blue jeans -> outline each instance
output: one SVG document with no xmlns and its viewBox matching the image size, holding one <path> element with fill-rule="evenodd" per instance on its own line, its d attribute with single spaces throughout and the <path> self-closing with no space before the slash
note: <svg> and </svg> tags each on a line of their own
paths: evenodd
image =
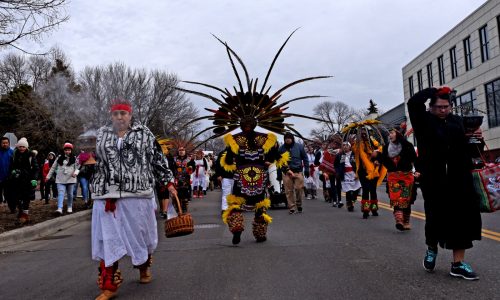
<svg viewBox="0 0 500 300">
<path fill-rule="evenodd" d="M 89 183 L 87 179 L 88 178 L 82 177 L 79 178 L 79 183 L 81 187 L 82 191 L 82 196 L 85 203 L 87 203 L 89 198 Z"/>
<path fill-rule="evenodd" d="M 65 195 L 66 193 L 67 195 L 67 205 L 68 207 L 72 207 L 73 201 L 73 195 L 75 184 L 73 183 L 69 184 L 65 184 L 57 183 L 58 197 L 58 209 L 62 209 L 63 207 L 63 203 Z"/>
</svg>

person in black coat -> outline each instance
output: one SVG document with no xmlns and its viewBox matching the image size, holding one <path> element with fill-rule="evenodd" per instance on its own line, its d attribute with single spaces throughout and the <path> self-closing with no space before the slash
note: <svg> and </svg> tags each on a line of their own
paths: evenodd
<svg viewBox="0 0 500 300">
<path fill-rule="evenodd" d="M 413 195 L 416 191 L 413 189 L 414 185 L 414 177 L 413 170 L 414 164 L 417 158 L 414 146 L 404 138 L 400 132 L 398 127 L 390 128 L 389 135 L 389 143 L 383 146 L 382 152 L 374 151 L 374 156 L 377 162 L 381 163 L 387 168 L 388 174 L 387 183 L 388 181 L 388 191 L 391 204 L 394 209 L 393 213 L 395 218 L 396 228 L 401 231 L 410 230 L 410 220 L 412 199 L 414 200 Z"/>
<path fill-rule="evenodd" d="M 471 280 L 479 279 L 470 266 L 463 262 L 466 250 L 473 247 L 472 240 L 481 240 L 481 219 L 478 201 L 474 190 L 471 172 L 472 163 L 462 118 L 451 113 L 451 90 L 447 87 L 437 88 L 428 88 L 419 92 L 408 100 L 408 109 L 410 118 L 417 141 L 420 170 L 420 182 L 425 204 L 426 222 L 425 227 L 426 243 L 428 247 L 424 261 L 424 268 L 428 271 L 433 271 L 438 251 L 438 244 L 443 248 L 453 250 L 453 260 L 450 275 Z M 426 110 L 425 104 L 430 98 L 429 110 Z"/>
<path fill-rule="evenodd" d="M 10 177 L 9 182 L 12 193 L 12 198 L 16 200 L 19 211 L 18 216 L 18 223 L 23 224 L 30 222 L 29 213 L 29 205 L 31 200 L 35 199 L 35 189 L 37 185 L 37 181 L 39 169 L 36 159 L 33 157 L 33 153 L 28 149 L 29 145 L 26 138 L 21 138 L 16 145 L 16 148 L 12 157 L 12 162 L 10 166 Z"/>
</svg>

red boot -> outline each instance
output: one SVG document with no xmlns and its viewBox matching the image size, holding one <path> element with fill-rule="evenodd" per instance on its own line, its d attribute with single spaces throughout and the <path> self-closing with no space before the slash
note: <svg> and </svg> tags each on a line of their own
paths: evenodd
<svg viewBox="0 0 500 300">
<path fill-rule="evenodd" d="M 105 267 L 104 261 L 100 261 L 99 272 L 97 283 L 102 292 L 99 296 L 96 297 L 96 300 L 106 300 L 114 298 L 117 294 L 117 290 L 123 281 L 120 270 L 118 270 L 118 262 L 114 263 L 112 267 Z"/>
</svg>

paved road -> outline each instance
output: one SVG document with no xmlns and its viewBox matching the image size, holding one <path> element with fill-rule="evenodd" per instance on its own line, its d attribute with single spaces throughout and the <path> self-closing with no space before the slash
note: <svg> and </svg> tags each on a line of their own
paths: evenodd
<svg viewBox="0 0 500 300">
<path fill-rule="evenodd" d="M 450 251 L 440 251 L 435 274 L 429 274 L 422 269 L 421 262 L 425 247 L 424 243 L 423 220 L 412 218 L 413 230 L 402 233 L 395 230 L 390 211 L 382 208 L 380 216 L 362 220 L 358 205 L 354 213 L 332 207 L 320 200 L 306 200 L 303 214 L 289 215 L 286 209 L 271 210 L 274 221 L 269 230 L 267 243 L 256 244 L 251 234 L 251 213 L 246 214 L 247 229 L 242 236 L 241 245 L 231 246 L 231 236 L 220 220 L 219 192 L 211 192 L 206 199 L 192 201 L 191 210 L 197 225 L 194 235 L 167 240 L 163 235 L 163 222 L 159 221 L 160 242 L 154 257 L 154 281 L 148 285 L 138 285 L 138 271 L 131 268 L 130 259 L 123 259 L 120 266 L 125 280 L 119 291 L 119 299 L 354 299 L 472 299 L 499 299 L 500 289 L 498 282 L 500 275 L 500 213 L 483 216 L 485 228 L 497 239 L 485 238 L 467 253 L 467 258 L 482 278 L 474 283 L 448 276 L 451 257 Z M 92 299 L 99 293 L 95 283 L 97 263 L 90 260 L 90 222 L 87 221 L 44 239 L 0 249 L 0 299 Z M 415 206 L 415 210 L 423 211 L 420 199 Z"/>
</svg>

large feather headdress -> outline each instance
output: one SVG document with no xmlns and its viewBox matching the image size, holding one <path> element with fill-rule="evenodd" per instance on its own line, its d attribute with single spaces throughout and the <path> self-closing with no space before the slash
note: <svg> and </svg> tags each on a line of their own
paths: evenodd
<svg viewBox="0 0 500 300">
<path fill-rule="evenodd" d="M 280 134 L 290 131 L 294 135 L 304 139 L 298 131 L 293 128 L 293 124 L 286 123 L 285 119 L 291 117 L 305 118 L 317 121 L 324 121 L 324 120 L 305 115 L 285 112 L 288 108 L 288 104 L 297 101 L 307 99 L 325 97 L 318 95 L 303 96 L 291 99 L 278 104 L 278 100 L 285 90 L 297 84 L 311 80 L 327 78 L 332 76 L 315 76 L 296 80 L 284 86 L 270 95 L 271 86 L 266 85 L 277 59 L 290 38 L 295 33 L 296 29 L 288 37 L 278 51 L 272 62 L 263 83 L 259 88 L 258 82 L 259 78 L 250 79 L 247 69 L 241 58 L 237 55 L 235 51 L 219 38 L 214 35 L 217 40 L 225 46 L 228 57 L 237 80 L 239 88 L 233 86 L 233 91 L 230 91 L 226 88 L 223 89 L 209 84 L 191 81 L 183 81 L 186 83 L 207 87 L 221 93 L 220 99 L 205 93 L 177 87 L 177 90 L 197 95 L 209 99 L 219 106 L 217 110 L 206 108 L 204 109 L 214 114 L 203 116 L 190 121 L 186 125 L 206 119 L 213 121 L 213 126 L 210 126 L 193 136 L 192 140 L 206 131 L 212 130 L 213 135 L 204 141 L 197 144 L 200 145 L 211 139 L 219 137 L 228 133 L 240 127 L 242 121 L 252 120 L 255 125 L 267 130 Z M 245 77 L 245 82 L 243 83 L 235 64 L 235 59 L 243 70 Z"/>
</svg>

